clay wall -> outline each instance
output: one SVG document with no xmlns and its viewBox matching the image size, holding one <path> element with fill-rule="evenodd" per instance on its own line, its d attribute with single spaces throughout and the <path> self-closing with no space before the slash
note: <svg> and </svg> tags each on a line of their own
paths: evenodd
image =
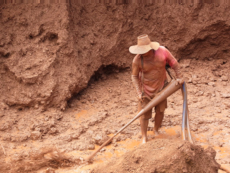
<svg viewBox="0 0 230 173">
<path fill-rule="evenodd" d="M 67 101 L 75 94 L 76 94 L 86 87 L 91 77 L 99 70 L 106 66 L 110 65 L 120 68 L 130 67 L 134 55 L 131 55 L 128 50 L 129 46 L 136 44 L 136 37 L 146 32 L 153 41 L 157 41 L 162 45 L 167 46 L 176 58 L 180 61 L 183 59 L 197 59 L 202 60 L 207 59 L 211 60 L 215 58 L 225 59 L 229 59 L 230 51 L 230 5 L 223 3 L 195 3 L 191 4 L 175 3 L 168 4 L 158 3 L 146 4 L 136 3 L 128 4 L 123 2 L 115 4 L 109 3 L 78 3 L 74 0 L 67 3 L 35 4 L 1 4 L 0 9 L 0 94 L 0 105 L 1 109 L 6 109 L 11 106 L 32 107 L 36 108 L 41 107 L 53 107 L 61 109 L 65 109 Z"/>
</svg>

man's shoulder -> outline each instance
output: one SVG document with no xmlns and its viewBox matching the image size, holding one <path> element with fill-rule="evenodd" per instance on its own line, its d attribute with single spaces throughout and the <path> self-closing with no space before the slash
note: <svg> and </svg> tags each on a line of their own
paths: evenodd
<svg viewBox="0 0 230 173">
<path fill-rule="evenodd" d="M 168 52 L 167 48 L 163 46 L 160 46 L 157 51 L 161 54 L 164 54 L 162 55 L 167 56 L 167 52 Z"/>
<path fill-rule="evenodd" d="M 133 59 L 133 63 L 135 64 L 139 64 L 140 62 L 140 55 L 138 53 Z"/>
<path fill-rule="evenodd" d="M 157 49 L 160 51 L 165 51 L 167 49 L 163 46 L 161 46 Z"/>
</svg>

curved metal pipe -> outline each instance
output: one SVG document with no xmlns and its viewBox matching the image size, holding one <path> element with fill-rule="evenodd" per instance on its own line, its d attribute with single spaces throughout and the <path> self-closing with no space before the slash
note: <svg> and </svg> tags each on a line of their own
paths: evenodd
<svg viewBox="0 0 230 173">
<path fill-rule="evenodd" d="M 182 135 L 182 139 L 185 140 L 186 140 L 185 126 L 186 112 L 187 108 L 186 110 L 186 104 L 187 100 L 186 102 L 187 98 L 185 92 L 185 82 L 182 86 L 182 90 L 183 100 L 183 105 L 182 120 L 181 131 Z"/>
<path fill-rule="evenodd" d="M 186 133 L 188 137 L 190 142 L 193 143 L 190 132 L 189 125 L 188 116 L 187 109 L 188 111 L 187 100 L 187 95 L 186 84 L 184 83 L 183 85 L 177 84 L 177 82 L 176 80 L 172 80 L 168 85 L 151 100 L 137 115 L 124 126 L 115 134 L 111 137 L 105 142 L 95 151 L 86 159 L 86 161 L 90 161 L 96 154 L 98 152 L 106 145 L 110 142 L 112 141 L 112 139 L 125 129 L 127 127 L 138 118 L 164 100 L 175 92 L 182 87 L 182 92 L 184 101 L 183 105 L 182 128 L 182 136 L 185 141 L 186 139 Z M 189 132 L 185 133 L 185 131 L 186 130 Z"/>
<path fill-rule="evenodd" d="M 189 114 L 187 100 L 187 89 L 185 81 L 182 86 L 183 102 L 183 106 L 182 121 L 182 130 L 181 128 L 182 134 L 182 138 L 183 140 L 187 140 L 191 143 L 194 143 L 191 135 L 189 123 Z"/>
<path fill-rule="evenodd" d="M 125 129 L 127 127 L 138 118 L 149 110 L 151 109 L 171 95 L 179 89 L 181 88 L 181 85 L 176 83 L 178 82 L 174 80 L 172 80 L 167 86 L 152 99 L 137 115 L 124 126 L 115 134 L 105 142 L 95 151 L 85 160 L 89 162 L 96 154 L 98 152 L 106 145 L 110 142 L 112 141 L 112 139 Z"/>
</svg>

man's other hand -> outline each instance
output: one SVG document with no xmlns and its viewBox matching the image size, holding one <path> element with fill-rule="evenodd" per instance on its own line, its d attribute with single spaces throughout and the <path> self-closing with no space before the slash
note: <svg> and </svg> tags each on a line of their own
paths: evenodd
<svg viewBox="0 0 230 173">
<path fill-rule="evenodd" d="M 150 102 L 151 98 L 150 97 L 145 95 L 143 97 L 142 94 L 141 94 L 139 95 L 138 96 L 138 100 L 142 102 L 143 102 L 144 99 L 148 99 Z"/>
<path fill-rule="evenodd" d="M 184 82 L 184 79 L 183 78 L 180 78 L 176 79 L 176 85 L 180 84 L 181 86 Z"/>
</svg>

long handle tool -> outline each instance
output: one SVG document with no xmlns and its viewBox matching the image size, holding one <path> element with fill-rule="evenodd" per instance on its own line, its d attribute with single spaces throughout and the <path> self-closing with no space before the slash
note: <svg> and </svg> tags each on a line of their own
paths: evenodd
<svg viewBox="0 0 230 173">
<path fill-rule="evenodd" d="M 138 118 L 149 110 L 151 109 L 160 103 L 175 92 L 183 86 L 179 84 L 178 85 L 176 80 L 172 80 L 167 86 L 152 99 L 138 114 L 123 127 L 115 134 L 109 139 L 105 142 L 95 151 L 86 159 L 87 162 L 91 161 L 91 160 L 96 154 L 98 152 L 106 145 L 112 141 L 115 136 L 116 136 L 121 132 L 133 122 Z"/>
</svg>

